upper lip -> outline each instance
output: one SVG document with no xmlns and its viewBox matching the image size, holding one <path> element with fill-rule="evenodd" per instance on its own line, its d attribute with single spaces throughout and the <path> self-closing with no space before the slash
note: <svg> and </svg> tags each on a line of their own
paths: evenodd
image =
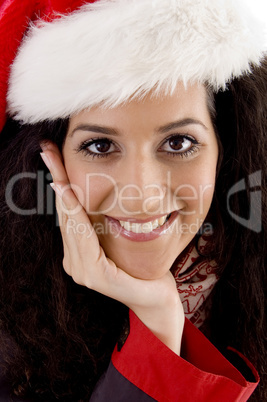
<svg viewBox="0 0 267 402">
<path fill-rule="evenodd" d="M 123 221 L 133 223 L 144 223 L 148 222 L 153 221 L 162 217 L 163 216 L 167 216 L 172 212 L 166 212 L 166 213 L 158 215 L 151 215 L 150 217 L 142 219 L 131 218 L 127 217 L 120 217 L 106 216 L 115 219 L 119 221 Z"/>
</svg>

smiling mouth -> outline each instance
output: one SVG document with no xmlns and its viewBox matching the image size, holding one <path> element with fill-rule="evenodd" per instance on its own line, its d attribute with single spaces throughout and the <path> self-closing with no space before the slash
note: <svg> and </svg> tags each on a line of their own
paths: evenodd
<svg viewBox="0 0 267 402">
<path fill-rule="evenodd" d="M 145 242 L 156 239 L 168 232 L 170 228 L 173 224 L 179 215 L 179 211 L 178 210 L 162 216 L 150 221 L 138 221 L 133 219 L 123 221 L 122 217 L 118 219 L 106 215 L 105 217 L 111 226 L 112 229 L 111 234 L 121 236 L 131 241 L 138 242 Z"/>
<path fill-rule="evenodd" d="M 168 221 L 171 215 L 171 213 L 170 213 L 152 221 L 141 223 L 132 222 L 119 220 L 118 223 L 119 221 L 120 226 L 129 232 L 131 232 L 139 234 L 143 233 L 145 234 L 150 233 L 154 230 L 161 227 L 162 226 Z"/>
</svg>

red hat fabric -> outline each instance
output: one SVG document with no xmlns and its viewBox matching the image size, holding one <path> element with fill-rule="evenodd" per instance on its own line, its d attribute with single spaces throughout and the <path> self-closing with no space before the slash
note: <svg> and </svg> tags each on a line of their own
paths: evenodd
<svg viewBox="0 0 267 402">
<path fill-rule="evenodd" d="M 8 86 L 8 80 L 10 72 L 10 67 L 16 55 L 22 39 L 30 24 L 40 18 L 47 20 L 53 19 L 59 13 L 70 13 L 85 3 L 85 0 L 2 0 L 0 3 L 0 60 L 0 132 L 5 124 L 6 116 L 6 97 Z M 90 0 L 86 2 L 94 3 L 95 0 Z"/>
</svg>

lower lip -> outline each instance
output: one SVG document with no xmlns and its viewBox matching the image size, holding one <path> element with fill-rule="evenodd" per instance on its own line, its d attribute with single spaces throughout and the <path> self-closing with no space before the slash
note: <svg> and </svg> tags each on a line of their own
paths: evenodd
<svg viewBox="0 0 267 402">
<path fill-rule="evenodd" d="M 174 211 L 171 215 L 167 222 L 163 225 L 155 229 L 149 233 L 135 233 L 127 230 L 120 225 L 119 221 L 115 219 L 108 216 L 105 216 L 105 217 L 110 225 L 112 225 L 112 230 L 116 230 L 115 231 L 116 236 L 118 234 L 125 238 L 132 241 L 139 242 L 150 241 L 155 239 L 158 238 L 166 233 L 178 215 L 178 211 Z"/>
</svg>

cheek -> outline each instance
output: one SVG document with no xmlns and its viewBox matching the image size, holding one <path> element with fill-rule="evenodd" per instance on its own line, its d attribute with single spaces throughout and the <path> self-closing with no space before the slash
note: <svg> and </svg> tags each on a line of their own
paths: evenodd
<svg viewBox="0 0 267 402">
<path fill-rule="evenodd" d="M 216 165 L 217 159 L 213 158 L 215 159 L 208 163 L 199 164 L 193 169 L 188 169 L 181 173 L 181 177 L 183 177 L 183 184 L 177 184 L 175 192 L 175 196 L 183 200 L 186 206 L 184 210 L 191 213 L 189 214 L 205 215 L 208 211 L 213 197 L 215 185 L 216 171 Z"/>
<path fill-rule="evenodd" d="M 66 172 L 70 183 L 71 187 L 82 206 L 84 206 L 86 202 L 86 195 L 85 197 L 86 191 L 86 172 L 84 172 L 78 164 L 73 161 L 66 159 L 64 160 Z"/>
<path fill-rule="evenodd" d="M 116 184 L 112 177 L 105 174 L 89 172 L 80 166 L 73 166 L 73 164 L 66 166 L 66 169 L 72 188 L 77 198 L 88 214 L 92 215 L 100 213 L 106 213 L 113 208 L 113 205 L 116 200 L 116 193 L 117 191 Z"/>
</svg>

